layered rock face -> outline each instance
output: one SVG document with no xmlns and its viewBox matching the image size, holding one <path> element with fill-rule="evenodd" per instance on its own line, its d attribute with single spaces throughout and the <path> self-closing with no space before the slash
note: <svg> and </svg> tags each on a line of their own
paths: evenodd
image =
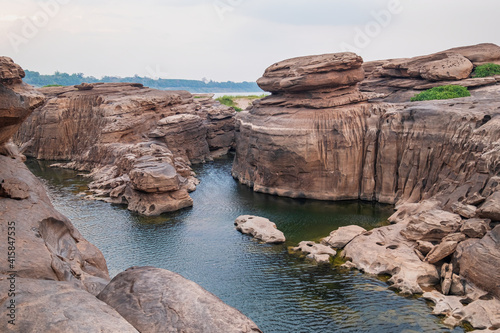
<svg viewBox="0 0 500 333">
<path fill-rule="evenodd" d="M 498 296 L 500 291 L 498 232 L 494 228 L 500 220 L 500 86 L 497 77 L 479 79 L 471 78 L 472 69 L 479 64 L 500 61 L 500 47 L 491 43 L 442 51 L 436 54 L 408 59 L 385 60 L 365 64 L 355 55 L 348 53 L 305 57 L 283 61 L 268 68 L 258 83 L 273 94 L 255 103 L 252 109 L 237 114 L 236 155 L 232 175 L 256 191 L 290 197 L 329 200 L 361 199 L 397 205 L 398 210 L 390 221 L 395 224 L 355 235 L 342 243 L 344 257 L 350 260 L 346 265 L 373 274 L 390 274 L 393 287 L 409 294 L 420 293 L 434 285 L 445 294 L 461 295 L 463 301 L 471 303 L 464 313 L 469 313 L 485 300 L 486 294 Z M 458 99 L 409 103 L 409 99 L 421 90 L 446 84 L 457 84 L 470 87 L 472 96 Z M 452 325 L 467 320 L 468 316 L 448 311 L 446 315 L 454 318 Z M 494 327 L 500 322 L 494 317 L 482 322 Z M 364 77 L 358 73 L 365 69 Z"/>
<path fill-rule="evenodd" d="M 39 90 L 47 96 L 47 102 L 28 119 L 18 132 L 15 141 L 23 147 L 26 155 L 41 159 L 73 161 L 60 166 L 90 171 L 94 181 L 89 187 L 99 196 L 110 202 L 127 204 L 129 209 L 145 215 L 157 215 L 193 205 L 187 192 L 194 191 L 197 182 L 190 168 L 191 163 L 201 163 L 228 152 L 234 142 L 234 109 L 217 104 L 209 98 L 194 100 L 189 92 L 181 91 L 162 91 L 146 88 L 139 84 L 107 83 L 81 85 L 77 87 L 45 88 Z"/>
<path fill-rule="evenodd" d="M 151 268 L 147 270 L 136 269 L 131 273 L 124 273 L 125 279 L 118 278 L 111 285 L 105 259 L 100 251 L 83 237 L 68 219 L 54 209 L 41 182 L 27 169 L 16 146 L 9 141 L 13 132 L 32 111 L 44 101 L 45 97 L 21 81 L 24 72 L 8 58 L 0 57 L 0 175 L 0 232 L 4 238 L 0 245 L 0 250 L 5 256 L 0 262 L 0 313 L 3 318 L 0 322 L 0 332 L 89 332 L 93 333 L 132 332 L 137 333 L 136 318 L 156 318 L 153 324 L 149 319 L 147 326 L 140 326 L 141 332 L 163 332 L 177 329 L 187 332 L 196 332 L 198 328 L 210 327 L 206 332 L 260 332 L 257 326 L 245 316 L 196 284 L 172 272 Z M 148 172 L 132 173 L 130 181 L 138 183 L 146 194 L 155 186 L 166 191 L 179 186 L 175 171 L 170 164 L 148 164 L 145 160 L 137 161 L 133 163 L 145 163 L 140 168 Z M 135 300 L 139 300 L 141 315 L 129 316 L 121 311 L 125 308 L 136 309 Z M 175 309 L 167 316 L 161 316 L 158 306 L 167 304 L 164 309 Z M 215 138 L 220 135 L 220 124 L 211 124 Z M 119 288 L 124 281 L 132 283 L 126 286 L 129 297 Z M 164 292 L 165 283 L 173 283 L 171 293 Z M 214 117 L 225 121 L 218 110 Z M 182 317 L 175 317 L 180 313 L 175 310 L 183 309 Z M 119 305 L 112 301 L 116 297 L 120 298 Z M 84 85 L 81 91 L 93 91 Z M 80 144 L 76 138 L 73 142 L 76 146 Z M 97 298 L 98 293 L 107 303 Z M 71 123 L 68 114 L 66 124 Z M 151 271 L 162 271 L 155 275 Z M 84 140 L 94 140 L 90 136 Z"/>
</svg>

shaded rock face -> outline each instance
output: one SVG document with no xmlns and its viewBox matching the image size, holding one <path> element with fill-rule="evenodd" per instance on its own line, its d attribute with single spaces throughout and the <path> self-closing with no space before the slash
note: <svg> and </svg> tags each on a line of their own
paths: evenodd
<svg viewBox="0 0 500 333">
<path fill-rule="evenodd" d="M 36 279 L 16 278 L 16 326 L 8 325 L 7 319 L 0 321 L 0 332 L 43 332 L 64 333 L 68 332 L 83 333 L 111 333 L 116 332 L 137 333 L 138 331 L 110 306 L 98 300 L 92 295 L 76 287 L 72 283 L 64 282 L 47 281 Z M 0 277 L 0 290 L 2 295 L 8 295 L 9 286 L 7 277 Z M 4 297 L 0 302 L 2 309 L 7 307 L 9 299 Z"/>
<path fill-rule="evenodd" d="M 17 275 L 22 278 L 28 278 L 61 281 L 67 281 L 77 287 L 96 295 L 100 292 L 109 281 L 109 277 L 106 262 L 101 252 L 93 245 L 84 239 L 67 218 L 55 210 L 46 194 L 43 184 L 28 170 L 20 159 L 14 159 L 0 155 L 0 189 L 6 184 L 17 184 L 17 195 L 13 197 L 10 190 L 0 192 L 0 231 L 7 235 L 9 223 L 15 222 L 16 241 L 19 245 L 16 249 L 16 262 L 19 268 Z M 8 261 L 0 261 L 0 274 L 7 274 L 10 270 Z"/>
<path fill-rule="evenodd" d="M 140 332 L 183 332 L 187 333 L 210 332 L 246 333 L 255 332 L 261 332 L 253 322 L 237 310 L 225 304 L 215 296 L 194 283 L 177 274 L 166 270 L 150 267 L 133 267 L 117 275 L 105 289 L 99 294 L 98 298 L 117 310 L 129 322 Z"/>
<path fill-rule="evenodd" d="M 16 64 L 9 57 L 0 57 L 0 96 L 2 97 L 0 100 L 0 146 L 5 144 L 16 132 L 26 118 L 30 115 L 32 111 L 43 103 L 45 99 L 43 95 L 37 92 L 30 86 L 23 83 L 22 79 L 25 75 L 24 71 L 20 66 Z"/>
<path fill-rule="evenodd" d="M 66 160 L 73 161 L 59 166 L 90 171 L 94 181 L 90 186 L 96 197 L 115 203 L 126 204 L 129 209 L 145 215 L 157 215 L 190 206 L 193 202 L 187 193 L 196 189 L 196 181 L 190 167 L 191 163 L 201 163 L 226 153 L 232 148 L 234 139 L 234 110 L 207 98 L 194 100 L 189 92 L 181 91 L 162 91 L 146 88 L 139 84 L 117 83 L 86 84 L 84 89 L 70 87 L 44 88 L 40 90 L 47 96 L 48 101 L 28 118 L 15 137 L 15 142 L 24 147 L 25 154 L 39 159 Z"/>
</svg>

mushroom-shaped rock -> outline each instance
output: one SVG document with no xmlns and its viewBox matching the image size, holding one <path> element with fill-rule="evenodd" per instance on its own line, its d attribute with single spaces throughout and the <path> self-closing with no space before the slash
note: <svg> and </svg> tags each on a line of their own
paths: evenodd
<svg viewBox="0 0 500 333">
<path fill-rule="evenodd" d="M 275 224 L 266 218 L 256 216 L 244 215 L 239 217 L 235 221 L 235 225 L 237 230 L 245 234 L 249 234 L 253 236 L 253 237 L 266 243 L 282 243 L 286 241 L 284 234 L 279 230 L 277 228 Z"/>
<path fill-rule="evenodd" d="M 329 236 L 322 239 L 321 242 L 322 244 L 327 245 L 333 248 L 340 249 L 344 248 L 349 242 L 357 236 L 367 231 L 360 226 L 352 225 L 351 226 L 341 227 L 336 230 L 332 231 Z"/>
<path fill-rule="evenodd" d="M 261 332 L 256 324 L 236 309 L 227 305 L 214 295 L 195 283 L 175 273 L 162 269 L 151 267 L 133 267 L 117 275 L 110 283 L 97 297 L 115 309 L 140 332 L 156 333 L 154 332 L 215 333 L 223 332 L 232 333 L 242 333 Z"/>
<path fill-rule="evenodd" d="M 309 241 L 304 241 L 299 243 L 297 247 L 292 248 L 292 252 L 298 252 L 305 253 L 307 258 L 312 260 L 320 264 L 328 264 L 330 261 L 330 257 L 336 257 L 336 251 L 331 248 L 331 247 L 313 242 Z"/>
</svg>

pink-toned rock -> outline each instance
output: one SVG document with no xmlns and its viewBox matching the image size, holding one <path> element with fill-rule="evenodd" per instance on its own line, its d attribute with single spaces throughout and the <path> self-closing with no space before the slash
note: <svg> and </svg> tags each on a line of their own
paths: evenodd
<svg viewBox="0 0 500 333">
<path fill-rule="evenodd" d="M 297 247 L 292 248 L 292 252 L 305 254 L 307 258 L 319 264 L 326 264 L 330 263 L 330 258 L 335 257 L 337 253 L 331 247 L 313 242 L 309 241 L 304 241 L 299 243 Z"/>
<path fill-rule="evenodd" d="M 362 233 L 366 232 L 366 229 L 355 225 L 350 226 L 341 227 L 336 230 L 332 231 L 329 236 L 322 239 L 321 242 L 322 244 L 327 245 L 333 248 L 340 249 L 344 248 L 350 241 Z"/>
<path fill-rule="evenodd" d="M 249 234 L 258 240 L 262 241 L 265 243 L 269 243 L 273 244 L 282 243 L 286 241 L 285 235 L 281 231 L 277 229 L 276 224 L 268 219 L 261 217 L 248 215 L 244 215 L 239 217 L 235 221 L 235 225 L 237 230 L 245 234 Z"/>
</svg>

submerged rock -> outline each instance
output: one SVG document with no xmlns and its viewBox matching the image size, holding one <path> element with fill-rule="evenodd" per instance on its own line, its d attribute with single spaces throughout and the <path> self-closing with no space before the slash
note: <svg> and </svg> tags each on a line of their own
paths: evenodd
<svg viewBox="0 0 500 333">
<path fill-rule="evenodd" d="M 151 267 L 133 267 L 117 275 L 111 282 L 97 297 L 115 309 L 140 332 L 174 332 L 197 333 L 201 332 L 212 333 L 226 332 L 242 333 L 261 332 L 256 324 L 237 310 L 225 304 L 218 298 L 195 283 L 186 279 L 175 273 L 162 269 Z"/>
<path fill-rule="evenodd" d="M 235 225 L 237 230 L 245 234 L 249 234 L 253 236 L 253 237 L 266 243 L 271 243 L 273 244 L 282 243 L 286 241 L 285 235 L 281 231 L 277 229 L 276 224 L 272 222 L 266 218 L 256 216 L 244 215 L 239 217 L 235 221 Z"/>
<path fill-rule="evenodd" d="M 300 242 L 298 246 L 291 249 L 293 252 L 297 252 L 306 254 L 306 258 L 310 259 L 314 261 L 319 264 L 326 264 L 330 263 L 330 259 L 337 255 L 336 251 L 331 248 L 331 247 L 313 242 L 308 241 Z"/>
</svg>

